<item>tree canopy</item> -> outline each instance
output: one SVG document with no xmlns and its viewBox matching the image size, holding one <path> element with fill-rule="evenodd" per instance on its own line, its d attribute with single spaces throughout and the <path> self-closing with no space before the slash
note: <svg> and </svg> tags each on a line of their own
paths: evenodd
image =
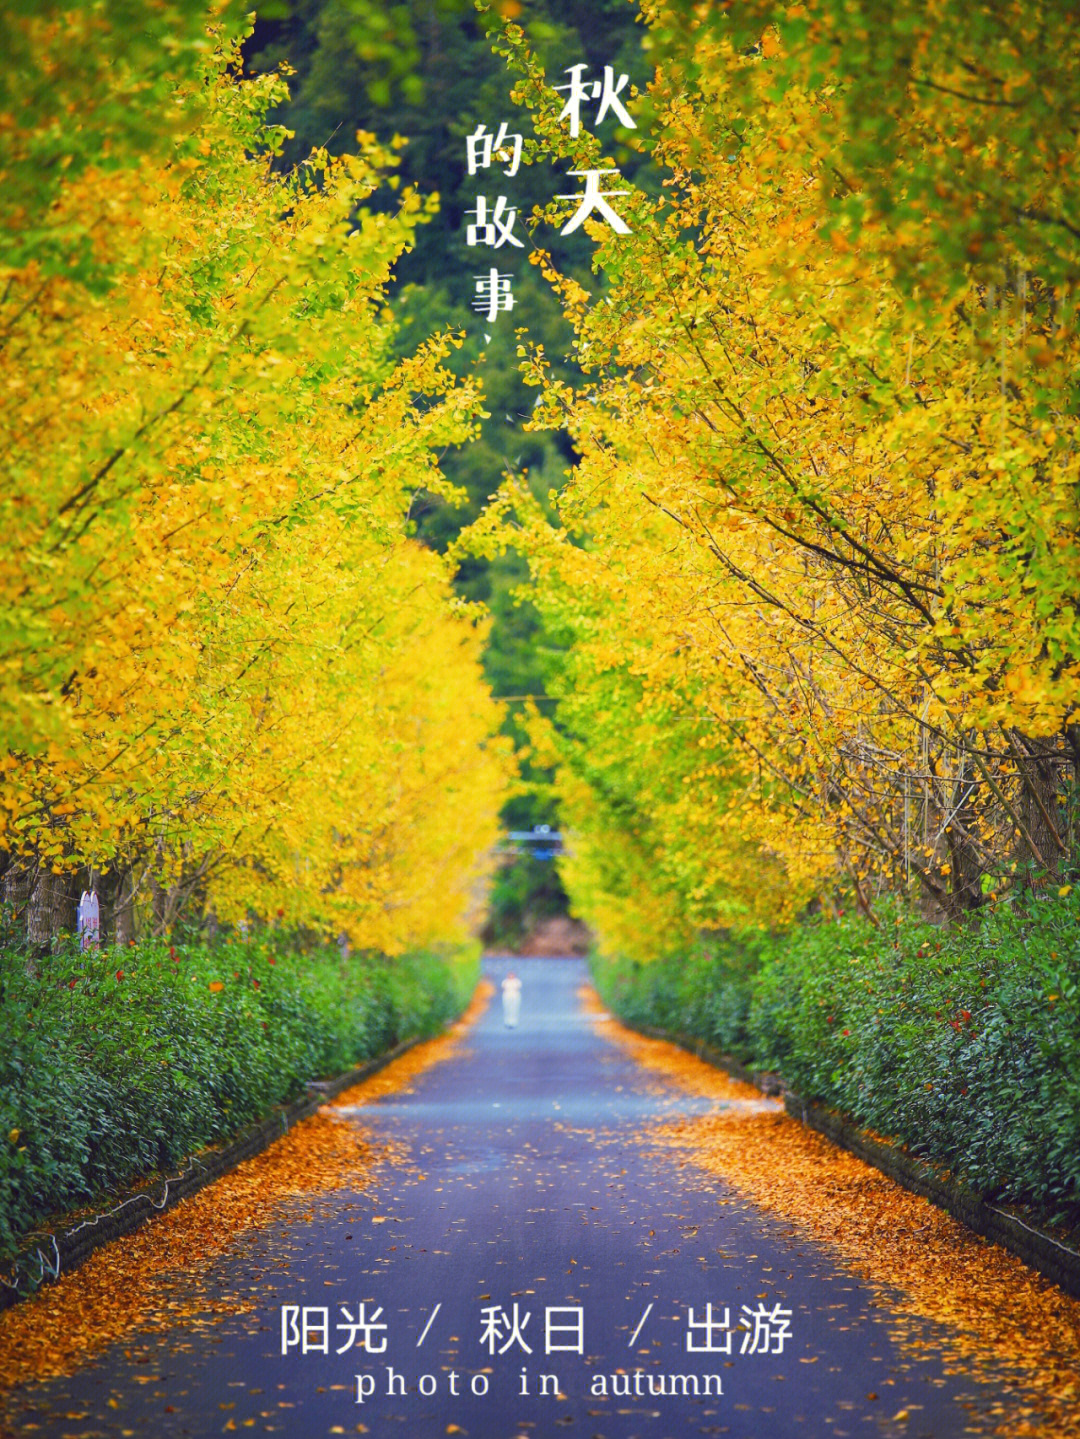
<svg viewBox="0 0 1080 1439">
<path fill-rule="evenodd" d="M 652 160 L 664 169 L 660 196 L 638 191 L 629 236 L 595 228 L 597 280 L 588 287 L 539 256 L 573 326 L 585 385 L 567 383 L 538 344 L 521 351 L 542 403 L 533 423 L 568 431 L 580 456 L 558 495 L 556 523 L 511 479 L 469 540 L 486 553 L 512 543 L 528 553 L 536 602 L 567 653 L 550 682 L 561 698 L 554 719 L 534 722 L 554 766 L 574 845 L 567 872 L 572 897 L 609 946 L 647 954 L 705 928 L 781 922 L 837 885 L 851 886 L 868 915 L 882 889 L 916 887 L 934 913 L 961 914 L 1009 882 L 1054 884 L 1074 866 L 1078 682 L 1076 416 L 1076 39 L 1065 6 L 840 6 L 758 5 L 709 10 L 664 3 L 645 7 L 659 64 L 650 94 Z M 524 98 L 547 153 L 600 164 L 597 140 L 568 138 L 548 83 L 523 37 L 511 37 Z"/>
<path fill-rule="evenodd" d="M 476 910 L 510 764 L 480 663 L 485 622 L 454 596 L 448 564 L 411 534 L 409 512 L 417 489 L 456 498 L 438 468 L 438 453 L 473 436 L 480 407 L 476 383 L 456 379 L 445 363 L 461 338 L 446 330 L 400 358 L 385 301 L 392 266 L 429 214 L 415 188 L 399 189 L 394 213 L 371 209 L 369 198 L 393 177 L 394 154 L 367 137 L 354 155 L 314 150 L 300 167 L 275 169 L 284 136 L 264 116 L 284 95 L 279 77 L 241 78 L 236 26 L 204 32 L 202 43 L 170 48 L 160 82 L 132 88 L 121 120 L 97 94 L 113 84 L 107 64 L 81 77 L 108 161 L 41 171 L 38 114 L 28 106 L 28 134 L 8 132 L 14 189 L 42 243 L 7 271 L 2 302 L 5 446 L 3 595 L 0 601 L 0 721 L 7 743 L 0 808 L 12 882 L 34 886 L 30 925 L 48 932 L 49 876 L 89 867 L 112 874 L 119 907 L 152 894 L 156 923 L 167 926 L 190 898 L 225 920 L 275 916 L 385 952 L 452 936 Z M 25 17 L 22 34 L 42 73 L 66 64 L 71 31 Z M 114 39 L 116 52 L 141 65 L 138 15 L 92 7 L 82 18 Z M 160 108 L 166 86 L 176 129 L 160 138 L 136 107 Z"/>
</svg>

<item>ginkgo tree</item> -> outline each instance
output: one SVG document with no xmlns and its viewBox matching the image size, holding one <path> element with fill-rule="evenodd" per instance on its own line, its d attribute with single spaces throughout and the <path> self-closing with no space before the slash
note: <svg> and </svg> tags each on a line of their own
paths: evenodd
<svg viewBox="0 0 1080 1439">
<path fill-rule="evenodd" d="M 528 377 L 542 389 L 536 423 L 568 428 L 581 457 L 558 501 L 563 530 L 552 536 L 513 480 L 474 534 L 478 545 L 519 544 L 542 580 L 538 600 L 570 646 L 557 721 L 545 739 L 561 767 L 576 855 L 566 869 L 583 914 L 611 930 L 611 912 L 630 908 L 673 907 L 681 932 L 728 926 L 734 913 L 776 917 L 842 883 L 870 916 L 883 888 L 916 889 L 936 912 L 957 916 L 1017 874 L 1040 887 L 1076 864 L 1075 772 L 1080 752 L 1076 439 L 1075 80 L 1080 50 L 1066 14 L 1052 3 L 981 12 L 974 26 L 954 5 L 709 7 L 646 6 L 659 66 L 646 103 L 663 193 L 622 200 L 630 235 L 593 225 L 599 283 L 594 297 L 537 256 L 562 298 L 586 381 L 577 389 L 556 381 L 541 349 L 522 349 Z M 505 41 L 540 137 L 535 152 L 590 169 L 609 165 L 598 139 L 568 136 L 542 68 L 510 26 Z M 605 734 L 605 765 L 633 787 L 632 835 L 653 834 L 646 864 L 611 865 L 611 815 L 590 737 Z M 646 921 L 633 944 L 618 934 L 625 953 L 656 949 Z M 610 723 L 613 685 L 623 693 L 622 723 Z"/>
<path fill-rule="evenodd" d="M 137 14 L 94 7 L 8 17 L 26 64 L 26 126 L 5 129 L 7 190 L 17 226 L 35 242 L 7 252 L 0 308 L 5 436 L 0 614 L 0 842 L 6 854 L 5 890 L 39 941 L 61 920 L 54 877 L 89 868 L 100 876 L 123 937 L 135 912 L 166 928 L 186 905 L 235 921 L 272 914 L 386 953 L 456 935 L 476 912 L 510 764 L 480 667 L 484 620 L 455 601 L 448 564 L 410 537 L 409 506 L 423 489 L 454 499 L 438 472 L 437 451 L 472 436 L 481 403 L 474 384 L 455 381 L 445 362 L 457 336 L 438 336 L 398 363 L 385 290 L 395 261 L 430 208 L 413 190 L 400 191 L 397 213 L 376 213 L 365 205 L 377 184 L 394 185 L 393 152 L 360 135 L 357 154 L 334 159 L 321 152 L 284 176 L 272 164 L 282 136 L 264 117 L 283 92 L 281 77 L 241 78 L 234 18 L 210 32 L 177 10 L 177 40 L 156 70 L 143 62 Z M 88 120 L 41 115 L 35 85 L 47 76 L 60 103 L 73 35 L 99 34 L 107 58 L 78 77 Z M 43 144 L 56 150 L 55 170 L 37 181 Z"/>
</svg>

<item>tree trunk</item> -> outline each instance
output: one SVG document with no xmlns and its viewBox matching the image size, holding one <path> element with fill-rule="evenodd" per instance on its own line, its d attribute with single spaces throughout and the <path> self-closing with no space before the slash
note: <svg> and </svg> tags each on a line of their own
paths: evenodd
<svg viewBox="0 0 1080 1439">
<path fill-rule="evenodd" d="M 26 908 L 33 877 L 33 868 L 20 861 L 16 861 L 6 868 L 0 888 L 0 895 L 5 903 L 11 907 L 13 924 L 16 934 L 25 934 Z"/>
<path fill-rule="evenodd" d="M 984 867 L 977 848 L 968 835 L 977 831 L 977 817 L 970 799 L 960 799 L 965 790 L 968 772 L 966 756 L 961 752 L 955 784 L 955 792 L 958 802 L 952 809 L 952 820 L 946 827 L 944 836 L 948 851 L 950 866 L 950 898 L 953 909 L 952 918 L 959 918 L 985 905 L 987 897 L 982 892 L 981 879 Z"/>
<path fill-rule="evenodd" d="M 1067 788 L 1070 765 L 1065 764 L 1058 738 L 1034 739 L 1014 730 L 1010 733 L 1021 783 L 1016 810 L 1042 856 L 1051 875 L 1057 872 L 1068 855 L 1069 816 L 1067 806 Z"/>
<path fill-rule="evenodd" d="M 115 872 L 112 902 L 112 917 L 115 942 L 117 946 L 127 946 L 134 938 L 134 884 L 131 869 L 126 867 Z"/>
<path fill-rule="evenodd" d="M 78 900 L 81 889 L 78 873 L 67 873 L 62 875 L 54 876 L 53 894 L 52 933 L 53 939 L 63 935 L 72 935 L 76 932 Z"/>
<path fill-rule="evenodd" d="M 33 951 L 44 952 L 52 940 L 56 882 L 57 878 L 46 865 L 39 863 L 28 898 L 26 909 L 26 935 L 28 947 Z"/>
</svg>

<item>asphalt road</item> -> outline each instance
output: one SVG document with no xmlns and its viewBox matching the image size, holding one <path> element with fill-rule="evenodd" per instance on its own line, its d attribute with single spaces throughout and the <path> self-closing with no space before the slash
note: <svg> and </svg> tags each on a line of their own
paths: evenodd
<svg viewBox="0 0 1080 1439">
<path fill-rule="evenodd" d="M 951 1436 L 993 1432 L 983 1407 L 1004 1397 L 945 1374 L 931 1328 L 909 1325 L 926 1349 L 899 1348 L 890 1338 L 889 1316 L 865 1284 L 781 1223 L 729 1199 L 715 1178 L 634 1141 L 648 1123 L 710 1107 L 678 1094 L 662 1095 L 619 1049 L 595 1035 L 576 998 L 584 967 L 573 960 L 514 960 L 523 984 L 521 1024 L 509 1030 L 495 1001 L 454 1058 L 425 1072 L 411 1086 L 355 1112 L 356 1122 L 398 1142 L 400 1158 L 381 1165 L 367 1191 L 337 1194 L 309 1224 L 273 1224 L 221 1262 L 202 1292 L 255 1295 L 255 1309 L 192 1331 L 180 1320 L 170 1332 L 117 1346 L 66 1380 L 47 1383 L 17 1396 L 26 1434 L 62 1436 L 272 1434 L 301 1438 L 338 1433 L 425 1439 L 454 1433 L 478 1439 L 575 1435 L 588 1439 L 674 1439 L 701 1434 L 780 1439 L 790 1436 Z M 496 959 L 486 969 L 497 983 L 510 966 Z"/>
</svg>

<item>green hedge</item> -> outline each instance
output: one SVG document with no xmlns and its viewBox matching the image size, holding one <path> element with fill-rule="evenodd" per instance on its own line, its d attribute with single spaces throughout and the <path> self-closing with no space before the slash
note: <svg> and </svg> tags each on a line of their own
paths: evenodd
<svg viewBox="0 0 1080 1439">
<path fill-rule="evenodd" d="M 774 1071 L 798 1094 L 825 1103 L 945 1167 L 988 1199 L 1031 1205 L 1050 1221 L 1080 1221 L 1080 915 L 1076 894 L 1012 904 L 1001 902 L 963 926 L 947 929 L 890 914 L 878 930 L 859 917 L 819 918 L 784 936 L 764 936 L 740 945 L 717 943 L 671 961 L 646 966 L 597 961 L 595 974 L 606 1003 L 627 1022 L 700 1039 L 758 1069 Z"/>
<path fill-rule="evenodd" d="M 173 1169 L 199 1148 L 225 1140 L 301 1092 L 304 1081 L 338 1074 L 414 1035 L 433 1033 L 462 1009 L 477 979 L 477 951 L 452 957 L 420 955 L 391 960 L 367 956 L 343 961 L 336 948 L 300 953 L 280 935 L 206 946 L 149 942 L 127 949 L 79 953 L 72 947 L 37 962 L 34 975 L 22 950 L 0 950 L 0 1006 L 5 1040 L 0 1052 L 0 1257 L 10 1257 L 22 1236 L 51 1214 L 94 1200 L 142 1175 Z"/>
</svg>

